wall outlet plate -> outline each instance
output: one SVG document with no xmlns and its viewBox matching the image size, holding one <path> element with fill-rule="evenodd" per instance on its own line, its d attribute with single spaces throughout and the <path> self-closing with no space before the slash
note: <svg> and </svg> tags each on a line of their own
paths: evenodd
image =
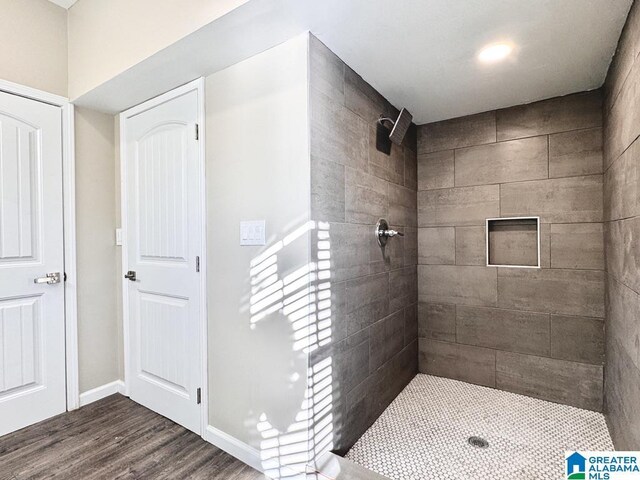
<svg viewBox="0 0 640 480">
<path fill-rule="evenodd" d="M 252 221 L 240 221 L 240 246 L 255 246 L 266 245 L 266 220 L 254 220 Z"/>
</svg>

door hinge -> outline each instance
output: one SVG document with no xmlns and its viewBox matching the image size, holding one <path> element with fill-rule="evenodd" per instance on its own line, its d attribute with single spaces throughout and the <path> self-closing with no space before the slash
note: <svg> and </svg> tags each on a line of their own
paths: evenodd
<svg viewBox="0 0 640 480">
<path fill-rule="evenodd" d="M 198 140 L 199 140 L 199 124 L 196 123 L 195 126 L 195 139 Z"/>
<path fill-rule="evenodd" d="M 63 272 L 63 281 L 66 282 L 67 280 L 67 276 L 66 272 Z"/>
<path fill-rule="evenodd" d="M 200 257 L 198 256 L 196 256 L 196 272 L 200 272 Z"/>
<path fill-rule="evenodd" d="M 201 387 L 197 388 L 197 395 L 196 393 L 197 400 L 197 404 L 201 404 Z"/>
</svg>

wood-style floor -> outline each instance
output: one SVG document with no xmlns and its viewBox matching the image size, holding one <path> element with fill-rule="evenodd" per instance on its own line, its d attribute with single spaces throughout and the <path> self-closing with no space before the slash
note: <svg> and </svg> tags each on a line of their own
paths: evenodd
<svg viewBox="0 0 640 480">
<path fill-rule="evenodd" d="M 75 411 L 66 413 L 0 438 L 0 479 L 22 480 L 27 479 L 103 480 L 108 479 L 195 479 L 262 480 L 266 477 L 182 427 L 120 395 L 114 395 Z"/>
</svg>

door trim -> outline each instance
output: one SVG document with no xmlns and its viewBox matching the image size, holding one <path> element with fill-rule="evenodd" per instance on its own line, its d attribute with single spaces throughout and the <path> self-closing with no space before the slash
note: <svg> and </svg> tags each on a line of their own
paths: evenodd
<svg viewBox="0 0 640 480">
<path fill-rule="evenodd" d="M 204 439 L 208 421 L 208 338 L 207 293 L 206 218 L 205 140 L 205 98 L 204 77 L 197 79 L 120 113 L 119 118 L 120 140 L 121 208 L 122 248 L 122 272 L 127 272 L 129 264 L 127 242 L 127 207 L 128 203 L 127 194 L 127 171 L 125 162 L 126 152 L 126 138 L 125 125 L 127 119 L 161 104 L 195 90 L 198 96 L 198 106 L 197 121 L 199 128 L 198 157 L 200 176 L 201 235 L 200 274 L 200 332 L 201 392 L 201 435 Z M 131 363 L 130 358 L 130 330 L 128 280 L 121 278 L 124 352 L 124 395 L 130 396 Z"/>
<path fill-rule="evenodd" d="M 76 214 L 75 191 L 75 146 L 74 123 L 74 105 L 70 103 L 68 98 L 12 82 L 0 79 L 0 91 L 56 106 L 61 108 L 62 134 L 63 206 L 64 270 L 66 277 L 64 284 L 65 324 L 66 402 L 68 412 L 80 407 L 79 395 L 78 348 L 77 323 L 77 288 L 76 265 Z"/>
</svg>

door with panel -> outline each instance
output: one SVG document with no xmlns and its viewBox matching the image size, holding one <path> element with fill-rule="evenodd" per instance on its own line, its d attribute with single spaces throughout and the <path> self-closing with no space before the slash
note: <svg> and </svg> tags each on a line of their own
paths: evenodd
<svg viewBox="0 0 640 480">
<path fill-rule="evenodd" d="M 64 289 L 62 133 L 62 115 L 61 108 L 18 96 L 0 92 L 0 436 L 66 411 Z"/>
<path fill-rule="evenodd" d="M 197 138 L 198 90 L 194 89 L 178 96 L 136 107 L 134 115 L 127 111 L 122 114 L 126 189 L 126 239 L 127 259 L 125 264 L 129 324 L 129 363 L 128 386 L 131 399 L 167 417 L 197 433 L 201 431 L 200 392 L 201 371 L 200 336 L 200 294 L 199 261 L 201 242 L 200 170 Z"/>
</svg>

